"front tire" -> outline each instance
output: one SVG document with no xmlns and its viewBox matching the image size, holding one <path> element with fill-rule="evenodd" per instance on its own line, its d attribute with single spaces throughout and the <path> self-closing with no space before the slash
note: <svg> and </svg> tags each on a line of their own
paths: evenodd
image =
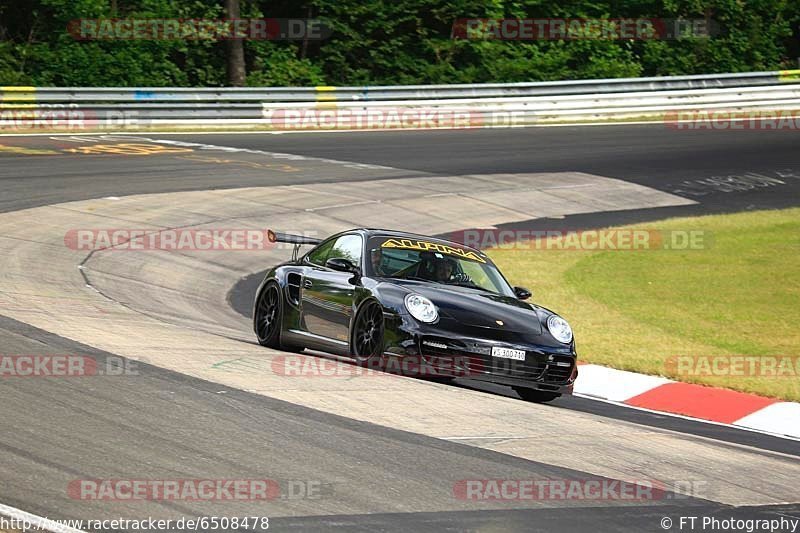
<svg viewBox="0 0 800 533">
<path fill-rule="evenodd" d="M 383 308 L 377 301 L 369 300 L 361 306 L 357 314 L 353 331 L 352 347 L 355 360 L 359 365 L 374 367 L 380 364 L 383 358 L 384 336 L 384 327 Z"/>
<path fill-rule="evenodd" d="M 519 387 L 514 389 L 523 400 L 536 403 L 545 403 L 556 399 L 561 396 L 561 394 L 552 392 L 542 391 L 535 389 Z"/>
</svg>

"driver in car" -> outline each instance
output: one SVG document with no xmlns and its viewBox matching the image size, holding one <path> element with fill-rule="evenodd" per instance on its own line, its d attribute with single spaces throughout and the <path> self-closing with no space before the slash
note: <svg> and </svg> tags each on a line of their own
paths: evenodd
<svg viewBox="0 0 800 533">
<path fill-rule="evenodd" d="M 444 282 L 449 281 L 454 271 L 454 265 L 452 261 L 448 259 L 437 259 L 434 263 L 433 281 Z"/>
<path fill-rule="evenodd" d="M 370 251 L 370 255 L 371 265 L 375 276 L 388 276 L 389 274 L 383 267 L 383 256 L 381 248 L 375 248 Z"/>
</svg>

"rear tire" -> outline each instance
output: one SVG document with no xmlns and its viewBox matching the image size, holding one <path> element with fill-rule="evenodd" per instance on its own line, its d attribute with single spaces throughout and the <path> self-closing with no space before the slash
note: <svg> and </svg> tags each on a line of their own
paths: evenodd
<svg viewBox="0 0 800 533">
<path fill-rule="evenodd" d="M 281 349 L 280 338 L 280 332 L 282 325 L 282 298 L 279 286 L 275 282 L 270 282 L 264 287 L 259 296 L 254 311 L 254 327 L 259 344 L 266 347 L 277 349 Z"/>
<path fill-rule="evenodd" d="M 519 387 L 514 389 L 523 400 L 536 403 L 542 403 L 549 402 L 556 399 L 561 396 L 561 394 L 528 388 Z"/>
</svg>

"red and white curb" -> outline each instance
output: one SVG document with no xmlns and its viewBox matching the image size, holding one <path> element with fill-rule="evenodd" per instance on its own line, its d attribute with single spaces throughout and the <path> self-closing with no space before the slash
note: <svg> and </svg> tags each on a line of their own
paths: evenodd
<svg viewBox="0 0 800 533">
<path fill-rule="evenodd" d="M 800 403 L 779 401 L 771 398 L 719 388 L 678 382 L 666 378 L 641 374 L 590 364 L 580 364 L 579 376 L 575 384 L 574 393 L 579 396 L 597 399 L 651 411 L 667 413 L 784 436 L 800 439 Z"/>
</svg>

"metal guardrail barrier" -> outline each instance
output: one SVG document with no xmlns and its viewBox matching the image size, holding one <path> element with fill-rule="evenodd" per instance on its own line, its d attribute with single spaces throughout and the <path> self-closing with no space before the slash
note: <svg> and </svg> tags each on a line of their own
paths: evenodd
<svg viewBox="0 0 800 533">
<path fill-rule="evenodd" d="M 655 117 L 682 110 L 749 110 L 764 109 L 775 110 L 800 109 L 800 70 L 751 73 L 499 84 L 407 86 L 274 88 L 70 88 L 0 87 L 0 131 L 43 128 L 62 129 L 98 128 L 143 129 L 158 127 L 258 127 L 262 129 L 330 129 L 360 127 L 379 127 L 396 114 L 397 127 L 407 127 L 406 122 L 425 120 L 434 127 L 523 125 L 544 122 L 605 120 Z"/>
</svg>

